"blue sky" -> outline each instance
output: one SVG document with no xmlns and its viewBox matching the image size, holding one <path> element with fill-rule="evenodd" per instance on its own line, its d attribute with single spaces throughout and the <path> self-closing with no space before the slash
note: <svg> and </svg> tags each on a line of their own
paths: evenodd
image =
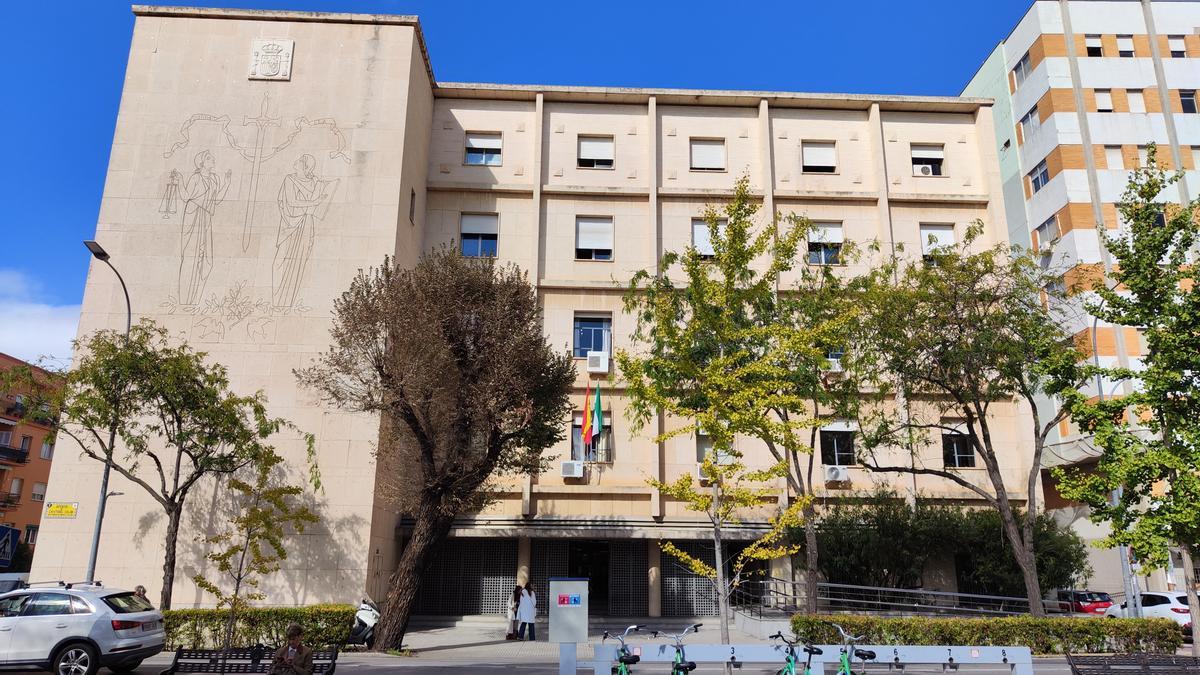
<svg viewBox="0 0 1200 675">
<path fill-rule="evenodd" d="M 216 6 L 410 14 L 420 15 L 437 80 L 449 81 L 946 95 L 956 95 L 999 40 L 1003 39 L 1029 5 L 1029 0 L 959 0 L 827 2 L 602 1 L 502 2 L 359 0 L 219 0 Z M 0 113 L 6 151 L 0 166 L 0 226 L 6 251 L 0 266 L 0 350 L 25 358 L 68 355 L 89 258 L 80 242 L 93 235 L 119 100 L 133 21 L 128 0 L 67 0 L 49 5 L 22 2 L 6 7 L 0 38 L 6 94 Z"/>
</svg>

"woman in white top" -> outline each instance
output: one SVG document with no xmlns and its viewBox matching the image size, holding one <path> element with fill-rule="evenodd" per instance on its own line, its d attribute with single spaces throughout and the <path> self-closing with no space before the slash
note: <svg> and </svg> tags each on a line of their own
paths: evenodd
<svg viewBox="0 0 1200 675">
<path fill-rule="evenodd" d="M 517 635 L 517 640 L 524 640 L 525 629 L 528 627 L 529 637 L 529 641 L 535 641 L 536 595 L 534 591 L 532 582 L 527 582 L 521 595 L 517 611 L 517 617 L 520 622 Z"/>
<path fill-rule="evenodd" d="M 517 612 L 521 597 L 524 592 L 523 588 L 518 585 L 510 595 L 507 604 L 507 612 L 508 630 L 506 634 L 506 640 L 513 640 L 517 639 L 517 627 L 518 621 Z"/>
</svg>

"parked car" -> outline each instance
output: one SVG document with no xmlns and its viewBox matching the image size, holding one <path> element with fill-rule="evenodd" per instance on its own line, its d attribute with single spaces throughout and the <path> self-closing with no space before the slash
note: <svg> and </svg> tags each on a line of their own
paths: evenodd
<svg viewBox="0 0 1200 675">
<path fill-rule="evenodd" d="M 11 591 L 19 588 L 28 581 L 28 573 L 0 573 L 0 593 Z"/>
<path fill-rule="evenodd" d="M 1113 603 L 1111 596 L 1104 592 L 1084 590 L 1059 590 L 1056 597 L 1061 611 L 1067 612 L 1103 615 Z"/>
<path fill-rule="evenodd" d="M 162 651 L 165 637 L 163 615 L 147 602 L 128 591 L 88 584 L 64 584 L 56 586 L 27 588 L 0 594 L 0 670 L 48 670 L 59 675 L 93 675 L 102 665 L 117 673 L 127 673 L 138 667 L 143 660 Z"/>
<path fill-rule="evenodd" d="M 1191 619 L 1186 595 L 1178 593 L 1154 592 L 1141 593 L 1142 613 L 1145 618 L 1166 618 L 1174 621 L 1186 631 L 1190 631 Z M 1112 618 L 1122 618 L 1127 616 L 1127 603 L 1110 606 L 1104 613 L 1105 617 Z"/>
</svg>

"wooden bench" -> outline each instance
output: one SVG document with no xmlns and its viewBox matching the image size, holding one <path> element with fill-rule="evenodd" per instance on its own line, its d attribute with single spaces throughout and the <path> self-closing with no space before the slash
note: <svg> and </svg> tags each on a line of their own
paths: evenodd
<svg viewBox="0 0 1200 675">
<path fill-rule="evenodd" d="M 1200 675 L 1200 658 L 1188 656 L 1179 656 L 1167 654 L 1155 654 L 1141 653 L 1100 656 L 1092 655 L 1073 655 L 1067 652 L 1066 657 L 1074 675 Z"/>
<path fill-rule="evenodd" d="M 176 651 L 171 666 L 160 673 L 160 675 L 173 675 L 177 673 L 267 673 L 271 668 L 276 650 L 261 645 L 249 648 L 236 648 L 225 650 L 189 649 L 181 648 Z M 338 650 L 335 648 L 331 650 L 313 650 L 313 675 L 331 675 L 335 672 Z"/>
</svg>

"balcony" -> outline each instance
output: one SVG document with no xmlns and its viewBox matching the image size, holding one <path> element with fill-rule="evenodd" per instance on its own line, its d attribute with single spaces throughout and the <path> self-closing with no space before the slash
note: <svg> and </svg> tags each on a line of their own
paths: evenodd
<svg viewBox="0 0 1200 675">
<path fill-rule="evenodd" d="M 20 495 L 16 493 L 0 493 L 0 507 L 4 508 L 17 506 L 20 502 Z"/>
<path fill-rule="evenodd" d="M 29 451 L 11 447 L 4 445 L 0 445 L 0 463 L 9 464 L 24 464 L 28 462 L 29 458 Z"/>
</svg>

